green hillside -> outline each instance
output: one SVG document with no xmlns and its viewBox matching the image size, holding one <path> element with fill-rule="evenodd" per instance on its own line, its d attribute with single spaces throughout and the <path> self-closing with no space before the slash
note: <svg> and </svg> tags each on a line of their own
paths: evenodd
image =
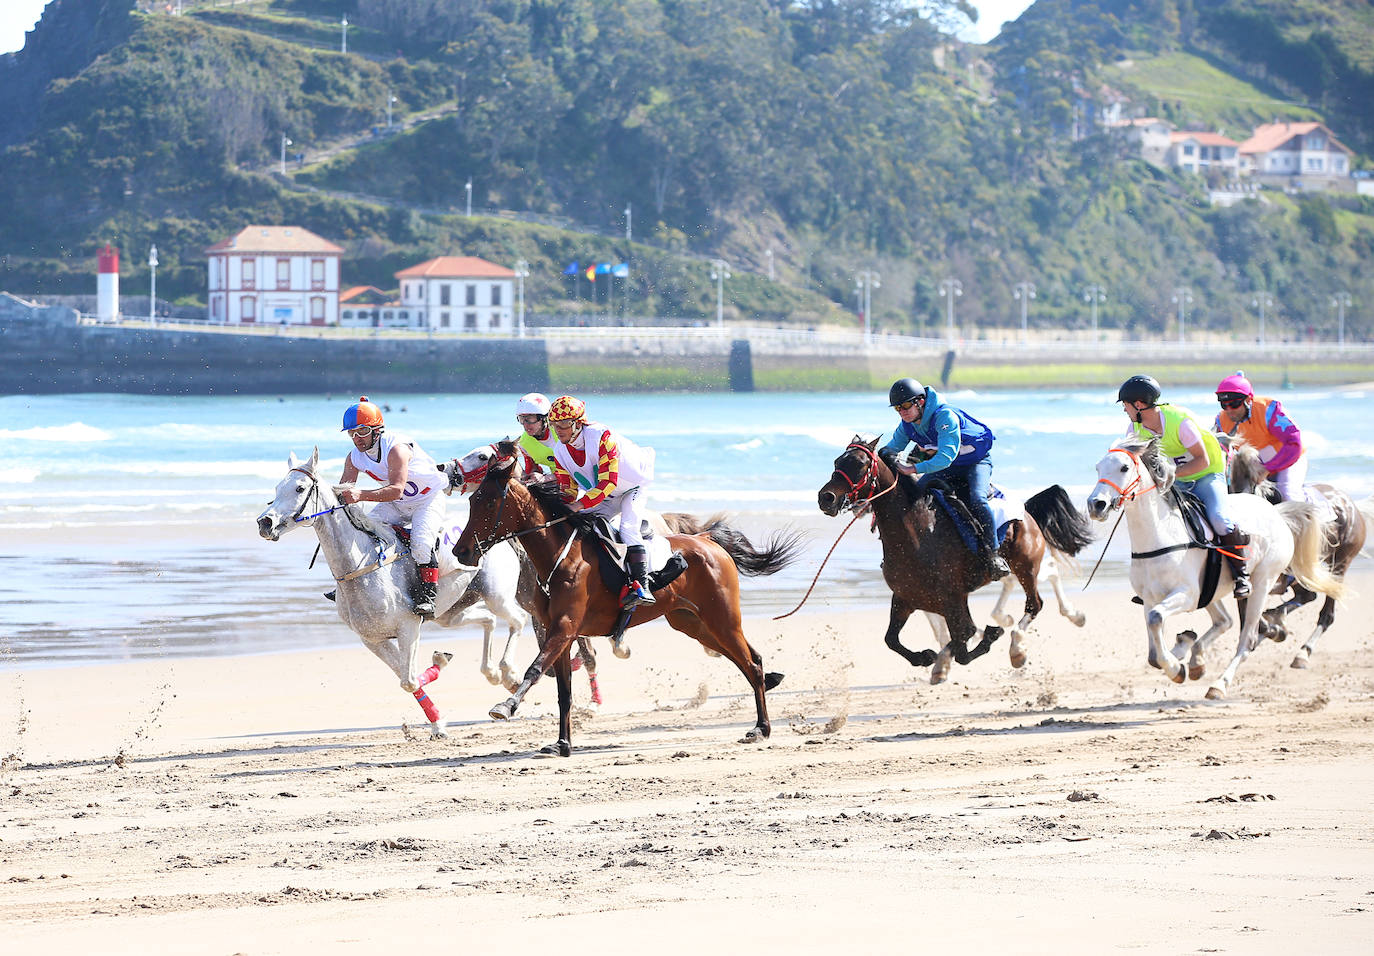
<svg viewBox="0 0 1374 956">
<path fill-rule="evenodd" d="M 67 0 L 49 9 L 28 49 L 0 60 L 0 287 L 18 292 L 89 293 L 92 250 L 110 239 L 125 248 L 125 281 L 147 281 L 140 251 L 157 242 L 159 293 L 188 302 L 204 301 L 204 247 L 251 222 L 298 223 L 346 246 L 345 282 L 393 288 L 396 269 L 434 255 L 460 253 L 531 265 L 526 297 L 536 311 L 618 310 L 713 322 L 717 298 L 709 261 L 729 262 L 728 317 L 795 324 L 855 323 L 855 273 L 868 268 L 882 275 L 872 300 L 876 328 L 928 333 L 944 325 L 943 280 L 960 280 L 959 322 L 1004 326 L 1020 323 L 1013 285 L 1035 281 L 1034 325 L 1086 327 L 1085 285 L 1108 286 L 1098 321 L 1148 336 L 1170 327 L 1174 289 L 1191 290 L 1190 328 L 1248 330 L 1256 291 L 1274 294 L 1273 328 L 1290 335 L 1334 326 L 1327 293 L 1348 289 L 1358 303 L 1374 303 L 1374 202 L 1351 195 L 1291 198 L 1275 193 L 1225 209 L 1208 205 L 1202 180 L 1160 170 L 1133 156 L 1121 137 L 1100 127 L 1072 136 L 1112 89 L 1127 93 L 1134 108 L 1247 136 L 1250 123 L 1275 117 L 1335 121 L 1320 106 L 1363 68 L 1358 33 L 1326 13 L 1301 37 L 1294 16 L 1264 21 L 1260 2 L 1041 0 L 990 48 L 962 46 L 941 32 L 956 5 L 936 3 L 925 20 L 897 0 L 808 3 L 711 0 L 710 8 L 649 0 L 435 0 L 268 0 L 227 8 L 189 2 L 182 17 L 138 13 L 132 0 Z M 1286 44 L 1333 43 L 1331 89 L 1308 93 L 1208 27 L 1263 22 Z M 571 262 L 630 262 L 625 299 L 593 302 L 562 271 Z M 1368 336 L 1371 313 L 1357 304 L 1346 317 L 1350 335 Z M 1366 117 L 1334 132 L 1352 146 L 1369 139 Z M 348 54 L 338 52 L 342 16 L 350 21 Z M 625 239 L 625 209 L 632 209 L 633 241 Z M 284 137 L 294 161 L 279 170 Z"/>
</svg>

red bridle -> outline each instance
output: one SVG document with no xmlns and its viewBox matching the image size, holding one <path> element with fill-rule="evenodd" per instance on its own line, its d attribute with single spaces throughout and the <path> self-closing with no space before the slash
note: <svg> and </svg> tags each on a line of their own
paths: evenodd
<svg viewBox="0 0 1374 956">
<path fill-rule="evenodd" d="M 857 483 L 837 467 L 831 475 L 840 477 L 850 486 L 850 490 L 843 497 L 844 504 L 856 506 L 869 502 L 879 493 L 877 487 L 877 456 L 867 444 L 862 442 L 854 442 L 847 446 L 846 453 L 857 449 L 865 453 L 864 470 Z M 861 503 L 860 499 L 866 487 L 868 492 Z"/>
</svg>

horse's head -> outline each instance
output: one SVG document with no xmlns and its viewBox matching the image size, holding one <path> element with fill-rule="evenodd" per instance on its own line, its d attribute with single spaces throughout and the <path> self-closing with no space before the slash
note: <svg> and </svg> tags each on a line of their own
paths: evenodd
<svg viewBox="0 0 1374 956">
<path fill-rule="evenodd" d="M 519 480 L 521 469 L 518 445 L 508 439 L 477 449 L 462 461 L 473 459 L 474 488 L 470 500 L 468 521 L 452 551 L 459 562 L 469 567 L 476 566 L 487 551 L 503 537 L 523 528 L 522 520 L 528 522 L 530 495 Z M 464 485 L 470 472 L 464 464 Z M 479 464 L 474 456 L 487 455 Z M 480 467 L 480 478 L 475 476 Z"/>
<path fill-rule="evenodd" d="M 1228 490 L 1232 493 L 1241 494 L 1256 493 L 1264 495 L 1266 482 L 1270 484 L 1268 471 L 1254 446 L 1242 439 L 1231 438 L 1223 444 L 1228 450 L 1229 467 Z"/>
<path fill-rule="evenodd" d="M 1099 521 L 1105 520 L 1112 511 L 1132 501 L 1152 489 L 1167 491 L 1172 484 L 1174 476 L 1173 463 L 1162 453 L 1157 438 L 1147 441 L 1136 438 L 1127 438 L 1111 449 L 1097 464 L 1098 480 L 1087 499 L 1086 508 L 1089 517 Z"/>
<path fill-rule="evenodd" d="M 488 467 L 497 457 L 496 443 L 478 446 L 461 458 L 455 459 L 450 464 L 450 486 L 462 495 L 468 494 L 475 490 L 486 474 Z"/>
<path fill-rule="evenodd" d="M 834 469 L 830 478 L 818 492 L 818 508 L 828 516 L 835 516 L 845 505 L 854 506 L 873 497 L 877 492 L 890 485 L 893 479 L 892 473 L 875 452 L 878 438 L 866 441 L 856 434 L 844 451 L 834 462 Z"/>
<path fill-rule="evenodd" d="M 258 517 L 256 522 L 260 536 L 267 540 L 276 541 L 285 533 L 301 522 L 297 520 L 305 512 L 312 499 L 319 502 L 322 496 L 328 493 L 318 479 L 319 456 L 317 446 L 310 460 L 300 462 L 292 452 L 288 458 L 288 472 L 277 484 L 272 502 Z"/>
</svg>

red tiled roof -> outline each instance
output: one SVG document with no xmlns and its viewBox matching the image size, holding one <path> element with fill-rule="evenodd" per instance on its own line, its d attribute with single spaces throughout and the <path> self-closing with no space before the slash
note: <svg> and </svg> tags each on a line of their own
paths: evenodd
<svg viewBox="0 0 1374 956">
<path fill-rule="evenodd" d="M 205 253 L 228 252 L 267 253 L 305 253 L 342 254 L 343 248 L 299 226 L 264 226 L 252 225 L 245 228 L 238 233 L 207 248 Z"/>
<path fill-rule="evenodd" d="M 393 274 L 398 278 L 514 278 L 514 271 L 477 257 L 451 256 L 441 256 L 397 272 Z"/>
<path fill-rule="evenodd" d="M 1202 145 L 1215 146 L 1239 146 L 1237 142 L 1221 134 L 1208 131 L 1175 131 L 1170 133 L 1171 144 L 1191 139 Z"/>
<path fill-rule="evenodd" d="M 1299 137 L 1320 129 L 1326 133 L 1333 148 L 1353 156 L 1353 151 L 1339 142 L 1323 124 L 1313 121 L 1306 122 L 1262 124 L 1255 128 L 1250 138 L 1241 144 L 1239 151 L 1246 154 L 1266 153 L 1282 147 L 1295 137 Z"/>
</svg>

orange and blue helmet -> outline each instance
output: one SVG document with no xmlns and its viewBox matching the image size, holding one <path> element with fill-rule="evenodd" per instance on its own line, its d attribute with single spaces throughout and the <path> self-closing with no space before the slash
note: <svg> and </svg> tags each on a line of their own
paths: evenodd
<svg viewBox="0 0 1374 956">
<path fill-rule="evenodd" d="M 548 413 L 548 421 L 553 422 L 586 422 L 586 406 L 584 402 L 572 396 L 564 395 L 553 401 Z"/>
<path fill-rule="evenodd" d="M 342 431 L 351 431 L 357 428 L 368 426 L 379 428 L 383 426 L 383 417 L 379 408 L 374 404 L 370 402 L 367 396 L 362 396 L 357 403 L 349 406 L 344 413 Z"/>
</svg>

